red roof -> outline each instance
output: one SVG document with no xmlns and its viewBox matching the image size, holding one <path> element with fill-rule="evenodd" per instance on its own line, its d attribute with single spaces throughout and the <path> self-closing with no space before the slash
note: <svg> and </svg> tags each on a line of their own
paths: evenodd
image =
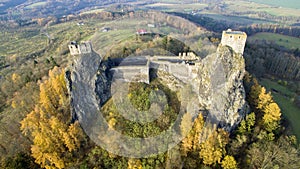
<svg viewBox="0 0 300 169">
<path fill-rule="evenodd" d="M 146 34 L 147 32 L 147 30 L 145 29 L 139 29 L 137 32 L 137 34 Z"/>
</svg>

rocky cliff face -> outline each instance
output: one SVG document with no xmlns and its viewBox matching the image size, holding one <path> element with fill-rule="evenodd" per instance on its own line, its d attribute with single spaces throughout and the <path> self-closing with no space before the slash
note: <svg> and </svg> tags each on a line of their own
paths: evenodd
<svg viewBox="0 0 300 169">
<path fill-rule="evenodd" d="M 216 53 L 209 55 L 198 63 L 196 63 L 198 72 L 196 77 L 190 78 L 190 83 L 194 91 L 198 95 L 198 99 L 200 112 L 206 116 L 206 121 L 209 121 L 217 126 L 224 128 L 229 131 L 233 129 L 241 120 L 245 115 L 247 111 L 247 104 L 245 101 L 245 93 L 243 85 L 243 78 L 245 71 L 245 65 L 243 56 L 232 51 L 230 47 L 219 45 Z M 184 85 L 180 79 L 176 79 L 174 76 L 162 72 L 158 72 L 158 76 L 164 84 L 166 84 L 172 91 L 179 91 Z"/>
<path fill-rule="evenodd" d="M 245 101 L 245 93 L 243 85 L 243 78 L 245 71 L 245 65 L 243 56 L 234 52 L 228 47 L 219 45 L 216 53 L 208 56 L 202 60 L 202 64 L 199 67 L 199 90 L 199 101 L 201 105 L 203 105 L 204 109 L 208 111 L 208 116 L 211 121 L 216 124 L 227 129 L 227 130 L 231 130 L 235 125 L 239 123 L 244 116 L 247 110 L 247 105 Z"/>
<path fill-rule="evenodd" d="M 68 88 L 70 93 L 71 99 L 71 103 L 72 109 L 71 107 L 72 116 L 73 120 L 78 119 L 83 128 L 88 128 L 87 126 L 96 115 L 99 111 L 97 96 L 95 93 L 96 86 L 97 74 L 98 69 L 101 62 L 101 58 L 97 53 L 92 52 L 87 54 L 82 54 L 78 56 L 75 56 L 70 72 L 70 74 L 67 79 L 68 79 Z"/>
</svg>

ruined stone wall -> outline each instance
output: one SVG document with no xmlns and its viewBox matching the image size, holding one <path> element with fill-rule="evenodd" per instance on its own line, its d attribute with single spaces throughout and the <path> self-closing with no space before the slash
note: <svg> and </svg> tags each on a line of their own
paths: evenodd
<svg viewBox="0 0 300 169">
<path fill-rule="evenodd" d="M 240 53 L 243 54 L 246 41 L 247 37 L 246 33 L 238 31 L 233 31 L 229 29 L 230 30 L 224 31 L 223 31 L 221 43 L 224 46 L 230 46 L 236 53 Z"/>
<path fill-rule="evenodd" d="M 111 72 L 113 76 L 113 80 L 120 80 L 126 82 L 143 82 L 149 84 L 150 82 L 149 72 L 149 68 L 146 64 L 145 66 L 122 66 L 110 69 L 110 73 Z"/>
<path fill-rule="evenodd" d="M 81 44 L 77 44 L 77 42 L 72 42 L 68 45 L 69 49 L 71 55 L 76 55 L 85 54 L 92 53 L 92 46 L 90 42 L 82 42 Z"/>
<path fill-rule="evenodd" d="M 93 52 L 92 51 L 92 47 L 90 42 L 83 42 L 82 44 L 81 42 L 79 49 L 82 54 L 85 54 Z"/>
<path fill-rule="evenodd" d="M 76 44 L 72 44 L 68 45 L 70 53 L 70 54 L 74 56 L 75 55 L 79 55 L 80 53 L 79 46 Z"/>
</svg>

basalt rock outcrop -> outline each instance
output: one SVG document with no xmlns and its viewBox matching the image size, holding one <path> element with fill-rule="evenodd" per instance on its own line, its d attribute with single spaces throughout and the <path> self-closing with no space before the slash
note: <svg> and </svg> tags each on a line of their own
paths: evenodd
<svg viewBox="0 0 300 169">
<path fill-rule="evenodd" d="M 199 99 L 200 103 L 204 105 L 205 110 L 208 110 L 210 119 L 213 123 L 217 123 L 220 127 L 224 127 L 228 130 L 230 130 L 239 123 L 244 116 L 247 110 L 247 105 L 245 101 L 245 91 L 243 85 L 243 78 L 245 71 L 245 67 L 243 55 L 235 53 L 230 47 L 220 45 L 218 48 L 216 53 L 208 56 L 202 60 L 202 67 L 199 68 Z"/>
</svg>

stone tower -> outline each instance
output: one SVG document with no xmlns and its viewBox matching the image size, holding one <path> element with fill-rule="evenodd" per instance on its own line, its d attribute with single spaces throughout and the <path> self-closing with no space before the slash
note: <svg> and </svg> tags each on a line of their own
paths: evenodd
<svg viewBox="0 0 300 169">
<path fill-rule="evenodd" d="M 77 42 L 73 42 L 75 41 L 72 42 L 68 45 L 70 52 L 71 55 L 76 55 L 90 53 L 92 52 L 92 47 L 91 42 L 87 41 L 88 42 L 81 42 L 81 44 L 77 44 Z"/>
<path fill-rule="evenodd" d="M 227 29 L 229 30 L 223 31 L 221 43 L 224 46 L 229 46 L 237 53 L 243 54 L 246 41 L 247 37 L 247 36 L 245 32 L 237 31 L 232 31 L 231 29 Z"/>
</svg>

